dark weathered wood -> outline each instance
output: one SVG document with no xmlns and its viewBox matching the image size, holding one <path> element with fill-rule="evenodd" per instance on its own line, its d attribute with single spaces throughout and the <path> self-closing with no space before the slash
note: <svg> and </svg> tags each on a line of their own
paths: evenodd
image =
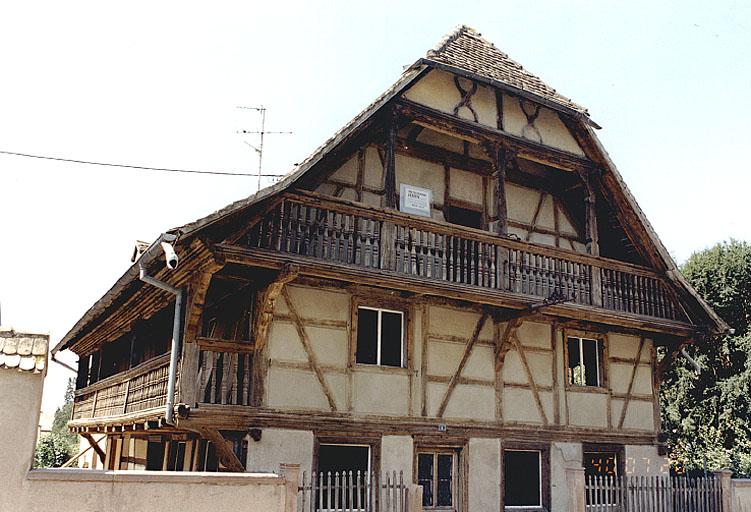
<svg viewBox="0 0 751 512">
<path fill-rule="evenodd" d="M 594 174 L 590 168 L 583 170 L 579 170 L 579 174 L 586 187 L 587 193 L 585 200 L 586 204 L 585 213 L 585 239 L 588 252 L 595 256 L 599 256 L 599 250 L 598 233 L 596 209 L 596 197 L 595 186 L 593 182 L 595 179 Z"/>
<path fill-rule="evenodd" d="M 192 376 L 197 375 L 199 362 L 199 350 L 194 342 L 200 334 L 202 313 L 204 308 L 206 296 L 213 274 L 222 267 L 218 263 L 211 266 L 196 276 L 189 287 L 188 300 L 188 306 L 186 310 L 186 320 L 183 332 L 183 341 L 180 374 Z M 196 379 L 192 378 L 184 378 L 179 380 L 178 401 L 192 405 L 198 401 Z"/>
<path fill-rule="evenodd" d="M 474 346 L 478 339 L 482 328 L 489 316 L 487 312 L 483 312 L 475 327 L 474 331 L 471 337 L 468 341 L 463 355 L 456 370 L 452 376 L 440 405 L 436 414 L 437 417 L 442 417 L 459 379 L 460 379 L 465 366 Z"/>
<path fill-rule="evenodd" d="M 397 202 L 395 158 L 396 151 L 397 124 L 395 115 L 391 115 L 388 120 L 384 172 L 384 180 L 385 194 L 384 199 L 386 208 L 397 209 Z"/>
<path fill-rule="evenodd" d="M 253 332 L 253 341 L 257 350 L 261 350 L 266 345 L 268 334 L 268 330 L 273 319 L 274 307 L 276 301 L 285 285 L 295 279 L 299 273 L 299 267 L 291 264 L 285 266 L 279 273 L 277 277 L 271 282 L 259 296 L 257 302 L 256 315 L 254 319 Z"/>
<path fill-rule="evenodd" d="M 396 106 L 397 112 L 401 115 L 415 123 L 437 131 L 442 131 L 471 142 L 477 143 L 488 142 L 493 143 L 502 142 L 509 148 L 515 151 L 519 157 L 537 161 L 564 170 L 574 172 L 594 167 L 592 162 L 575 154 L 560 150 L 518 137 L 494 128 L 485 126 L 450 115 L 405 99 L 400 99 Z"/>
<path fill-rule="evenodd" d="M 210 428 L 202 428 L 196 430 L 203 438 L 212 443 L 216 451 L 218 457 L 221 463 L 228 471 L 235 472 L 245 472 L 245 466 L 237 457 L 233 451 L 229 448 L 225 439 L 218 430 Z"/>
<path fill-rule="evenodd" d="M 104 451 L 94 439 L 92 435 L 88 432 L 84 432 L 80 434 L 89 443 L 91 447 L 97 454 L 99 458 L 101 463 L 104 464 L 106 456 Z"/>
<path fill-rule="evenodd" d="M 497 145 L 493 147 L 494 161 L 493 165 L 495 178 L 495 183 L 496 219 L 497 223 L 496 232 L 500 235 L 508 235 L 508 225 L 507 202 L 505 185 L 506 181 L 506 168 L 508 155 L 505 147 L 501 145 Z"/>
</svg>

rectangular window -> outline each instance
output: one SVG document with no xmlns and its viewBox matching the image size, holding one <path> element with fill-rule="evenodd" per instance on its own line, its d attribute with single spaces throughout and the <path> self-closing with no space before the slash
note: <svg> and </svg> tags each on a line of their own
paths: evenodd
<svg viewBox="0 0 751 512">
<path fill-rule="evenodd" d="M 504 450 L 504 504 L 505 508 L 520 507 L 542 507 L 542 453 L 538 450 Z"/>
<path fill-rule="evenodd" d="M 369 502 L 365 484 L 368 480 L 370 469 L 370 446 L 366 445 L 332 444 L 320 444 L 318 451 L 318 471 L 317 482 L 319 494 L 316 498 L 316 504 L 323 505 L 317 510 L 359 510 L 358 505 L 361 507 Z M 360 476 L 360 486 L 357 485 L 357 479 L 358 471 Z M 352 485 L 350 489 L 350 475 L 351 473 Z"/>
<path fill-rule="evenodd" d="M 603 385 L 602 367 L 603 351 L 603 345 L 601 340 L 592 339 L 577 337 L 568 337 L 567 343 L 568 365 L 568 381 L 570 385 L 599 387 Z"/>
<path fill-rule="evenodd" d="M 480 211 L 461 207 L 453 205 L 449 205 L 446 210 L 446 219 L 450 223 L 472 228 L 479 229 L 483 229 L 483 213 Z"/>
<path fill-rule="evenodd" d="M 455 504 L 455 486 L 457 470 L 456 459 L 456 453 L 449 452 L 418 453 L 418 484 L 423 486 L 423 507 L 430 508 L 453 508 Z"/>
<path fill-rule="evenodd" d="M 404 363 L 403 332 L 403 320 L 404 316 L 403 312 L 366 307 L 359 307 L 357 311 L 357 342 L 356 359 L 357 363 L 397 367 L 403 367 Z"/>
</svg>

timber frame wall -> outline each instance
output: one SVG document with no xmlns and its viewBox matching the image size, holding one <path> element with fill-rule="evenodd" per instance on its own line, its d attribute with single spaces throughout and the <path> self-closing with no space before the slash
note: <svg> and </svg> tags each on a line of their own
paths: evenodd
<svg viewBox="0 0 751 512">
<path fill-rule="evenodd" d="M 278 427 L 349 436 L 400 433 L 431 437 L 442 423 L 459 438 L 500 437 L 532 442 L 566 441 L 655 445 L 660 424 L 656 398 L 659 380 L 655 349 L 662 344 L 674 352 L 700 330 L 684 300 L 642 231 L 628 230 L 629 243 L 640 251 L 641 265 L 600 256 L 597 201 L 606 199 L 628 226 L 636 224 L 604 186 L 610 175 L 602 170 L 603 160 L 578 120 L 562 118 L 586 153 L 584 157 L 505 132 L 501 113 L 494 129 L 399 97 L 346 136 L 318 163 L 318 172 L 301 177 L 293 190 L 274 194 L 253 207 L 249 216 L 231 219 L 204 236 L 183 242 L 183 265 L 172 273 L 161 271 L 156 276 L 188 290 L 178 389 L 179 415 L 176 427 L 163 424 L 164 358 L 159 358 L 77 391 L 71 430 L 89 435 L 95 432 L 191 432 L 225 447 L 219 455 L 225 467 L 239 467 L 221 432 Z M 354 336 L 353 322 L 333 325 L 328 320 L 304 317 L 289 296 L 289 284 L 343 290 L 352 295 L 351 309 L 363 300 L 378 305 L 402 304 L 409 325 L 420 310 L 422 339 L 408 329 L 406 368 L 400 369 L 410 380 L 421 379 L 421 396 L 411 396 L 408 415 L 354 414 L 351 395 L 341 404 L 327 385 L 326 366 L 317 360 L 305 328 L 314 324 L 347 329 Z M 619 364 L 633 367 L 627 392 L 615 395 L 607 390 L 608 420 L 603 428 L 575 427 L 568 418 L 567 385 L 559 379 L 562 369 L 554 366 L 552 385 L 538 385 L 524 353 L 528 350 L 553 352 L 553 365 L 561 365 L 568 332 L 586 333 L 604 340 L 612 333 L 624 333 L 641 339 L 635 359 L 605 356 L 604 365 Z M 517 172 L 519 159 L 540 163 L 577 178 L 584 202 L 581 242 L 587 247 L 585 253 L 510 238 L 505 189 L 507 172 Z M 438 220 L 399 213 L 396 160 L 399 153 L 480 174 L 485 190 L 494 193 L 494 212 L 485 207 L 482 229 L 467 228 Z M 268 343 L 271 324 L 280 319 L 293 324 L 308 359 L 303 366 L 312 371 L 328 402 L 328 411 L 267 407 L 269 364 Z M 534 400 L 529 406 L 541 413 L 538 425 L 503 420 L 503 386 L 522 386 L 494 380 L 475 382 L 461 374 L 474 346 L 486 343 L 477 337 L 485 322 L 492 326 L 496 375 L 510 350 L 519 353 Z M 220 276 L 249 280 L 256 286 L 251 339 L 244 343 L 202 336 L 202 313 L 211 282 Z M 451 341 L 465 345 L 462 359 L 452 376 L 431 375 L 412 360 L 415 344 L 427 345 L 427 310 L 432 304 L 480 314 L 474 331 Z M 136 318 L 151 316 L 166 303 L 164 293 L 138 286 L 72 348 L 83 356 L 126 331 Z M 492 421 L 443 418 L 454 388 L 467 383 L 491 387 L 498 401 Z M 411 123 L 481 146 L 485 156 L 457 154 L 401 138 L 398 131 Z M 353 156 L 359 160 L 354 200 L 343 199 L 341 183 L 331 196 L 316 191 L 341 164 Z M 625 412 L 630 401 L 650 401 L 654 409 L 654 430 L 624 431 Z M 514 333 L 525 321 L 550 324 L 550 349 L 523 347 Z M 362 175 L 367 147 L 376 147 L 383 170 L 382 188 L 367 188 Z M 424 393 L 430 381 L 448 385 L 435 415 L 428 415 Z M 649 365 L 653 393 L 645 397 L 633 391 L 638 368 Z M 546 412 L 539 393 L 552 393 L 555 404 L 551 415 Z M 610 400 L 623 400 L 622 413 L 612 416 Z M 289 310 L 280 318 L 274 306 L 281 297 Z M 380 205 L 362 203 L 365 192 L 379 197 Z M 205 388 L 214 385 L 210 401 L 205 401 Z M 342 372 L 351 379 L 352 358 Z"/>
</svg>

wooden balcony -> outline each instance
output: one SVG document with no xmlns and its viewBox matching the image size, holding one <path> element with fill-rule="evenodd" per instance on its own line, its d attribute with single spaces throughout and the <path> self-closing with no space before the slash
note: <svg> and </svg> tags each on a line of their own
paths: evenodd
<svg viewBox="0 0 751 512">
<path fill-rule="evenodd" d="M 531 304 L 555 295 L 566 296 L 569 307 L 632 317 L 657 319 L 686 326 L 687 319 L 664 277 L 649 269 L 609 259 L 507 238 L 483 231 L 337 199 L 310 192 L 284 193 L 281 201 L 235 245 L 220 244 L 217 248 L 229 260 L 247 263 L 265 259 L 286 260 L 334 267 L 329 277 L 350 272 L 355 279 L 369 275 L 385 285 L 399 278 L 407 290 L 411 286 L 464 289 L 460 296 L 474 301 L 476 296 L 502 296 Z"/>
<path fill-rule="evenodd" d="M 72 421 L 98 418 L 136 416 L 147 411 L 163 408 L 166 403 L 169 360 L 169 353 L 150 360 L 134 368 L 103 379 L 96 383 L 76 391 L 72 417 Z"/>
</svg>

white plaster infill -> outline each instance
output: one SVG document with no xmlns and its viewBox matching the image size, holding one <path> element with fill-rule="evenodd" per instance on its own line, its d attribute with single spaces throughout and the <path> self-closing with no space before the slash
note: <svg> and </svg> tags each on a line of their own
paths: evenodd
<svg viewBox="0 0 751 512">
<path fill-rule="evenodd" d="M 26 475 L 26 480 L 40 481 L 95 482 L 124 483 L 172 483 L 218 485 L 285 485 L 285 480 L 282 476 L 271 473 L 232 473 L 198 472 L 156 471 L 135 470 L 119 471 L 107 471 L 71 468 L 62 469 L 36 469 L 29 471 Z"/>
</svg>

